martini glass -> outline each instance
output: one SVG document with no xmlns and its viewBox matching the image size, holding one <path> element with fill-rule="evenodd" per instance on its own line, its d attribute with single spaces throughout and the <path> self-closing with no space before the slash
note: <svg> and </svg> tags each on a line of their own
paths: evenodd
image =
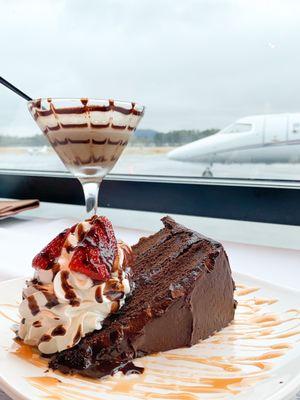
<svg viewBox="0 0 300 400">
<path fill-rule="evenodd" d="M 127 145 L 130 138 L 144 114 L 144 107 L 134 103 L 110 100 L 90 99 L 36 99 L 28 102 L 28 109 L 39 127 L 47 138 L 49 142 L 69 171 L 81 182 L 85 197 L 86 211 L 90 214 L 97 213 L 99 187 L 103 179 L 111 170 Z"/>
</svg>

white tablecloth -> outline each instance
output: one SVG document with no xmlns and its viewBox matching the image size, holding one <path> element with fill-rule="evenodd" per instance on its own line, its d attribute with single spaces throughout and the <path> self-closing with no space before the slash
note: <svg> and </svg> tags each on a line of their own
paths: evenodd
<svg viewBox="0 0 300 400">
<path fill-rule="evenodd" d="M 54 235 L 78 221 L 74 218 L 57 219 L 37 218 L 15 218 L 7 220 L 0 221 L 0 280 L 8 279 L 20 276 L 29 276 L 32 274 L 31 261 L 34 255 L 54 237 Z M 287 249 L 282 249 L 270 247 L 249 245 L 224 241 L 223 243 L 229 256 L 231 264 L 233 270 L 255 276 L 262 279 L 270 281 L 277 284 L 300 290 L 300 251 Z M 138 230 L 115 227 L 117 237 L 131 244 L 135 243 L 141 236 L 149 235 L 149 232 Z"/>
<path fill-rule="evenodd" d="M 53 236 L 72 224 L 77 221 L 71 218 L 59 219 L 35 218 L 16 218 L 7 220 L 0 221 L 0 252 L 1 256 L 0 267 L 0 280 L 8 279 L 21 276 L 32 276 L 31 261 L 33 257 Z M 229 256 L 233 270 L 256 276 L 262 279 L 268 280 L 274 283 L 294 288 L 300 290 L 300 251 L 240 244 L 229 242 L 223 242 Z M 117 236 L 131 244 L 135 243 L 139 237 L 148 235 L 149 232 L 135 230 L 116 227 Z M 7 396 L 0 391 L 0 400 L 10 400 Z M 300 400 L 300 393 L 297 398 Z"/>
</svg>

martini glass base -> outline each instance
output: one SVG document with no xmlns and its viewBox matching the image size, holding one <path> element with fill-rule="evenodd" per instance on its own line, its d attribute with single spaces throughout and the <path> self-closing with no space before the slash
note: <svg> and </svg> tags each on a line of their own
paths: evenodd
<svg viewBox="0 0 300 400">
<path fill-rule="evenodd" d="M 83 189 L 85 199 L 86 209 L 88 216 L 92 216 L 97 214 L 98 202 L 98 196 L 100 184 L 102 182 L 82 182 L 81 180 L 81 182 Z"/>
</svg>

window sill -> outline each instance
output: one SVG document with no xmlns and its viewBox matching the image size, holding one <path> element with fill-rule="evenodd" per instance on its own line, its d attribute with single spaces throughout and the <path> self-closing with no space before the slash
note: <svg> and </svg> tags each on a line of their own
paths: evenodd
<svg viewBox="0 0 300 400">
<path fill-rule="evenodd" d="M 191 181 L 172 180 L 152 177 L 150 179 L 124 176 L 114 176 L 105 180 L 101 186 L 100 195 L 100 206 L 109 208 L 175 214 L 211 218 L 300 226 L 300 217 L 298 204 L 300 204 L 300 190 L 291 187 L 269 186 L 262 184 L 258 186 L 248 186 L 238 185 L 236 181 L 231 184 L 222 184 L 213 181 L 198 183 Z M 0 197 L 23 199 L 37 198 L 41 201 L 69 204 L 83 204 L 83 196 L 80 184 L 76 179 L 67 174 L 61 174 L 57 176 L 52 176 L 40 174 L 14 173 L 0 171 Z"/>
</svg>

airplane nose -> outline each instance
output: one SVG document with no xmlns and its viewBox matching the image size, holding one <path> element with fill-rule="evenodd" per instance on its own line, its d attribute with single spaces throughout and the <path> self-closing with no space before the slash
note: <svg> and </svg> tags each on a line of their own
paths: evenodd
<svg viewBox="0 0 300 400">
<path fill-rule="evenodd" d="M 227 149 L 228 139 L 223 135 L 216 134 L 192 142 L 179 147 L 171 151 L 167 155 L 167 157 L 172 160 L 180 161 L 193 162 L 205 162 L 209 161 L 214 158 L 216 153 L 218 149 Z"/>
<path fill-rule="evenodd" d="M 182 150 L 181 148 L 177 148 L 179 149 L 175 149 L 171 151 L 167 154 L 167 157 L 172 160 L 182 161 L 181 160 L 183 159 Z"/>
<path fill-rule="evenodd" d="M 199 156 L 200 154 L 205 155 L 206 151 L 206 149 L 197 148 L 196 151 L 194 147 L 196 142 L 192 142 L 175 149 L 171 151 L 167 154 L 167 157 L 172 160 L 181 161 L 192 161 L 195 156 Z"/>
</svg>

